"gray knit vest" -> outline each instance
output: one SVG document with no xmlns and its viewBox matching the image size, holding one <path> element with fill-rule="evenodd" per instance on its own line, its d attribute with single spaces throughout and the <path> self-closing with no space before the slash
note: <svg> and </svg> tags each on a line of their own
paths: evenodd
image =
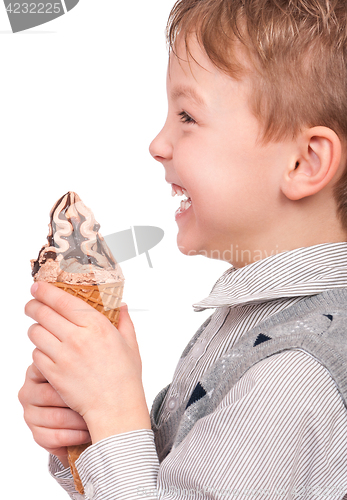
<svg viewBox="0 0 347 500">
<path fill-rule="evenodd" d="M 263 321 L 247 332 L 223 355 L 207 370 L 188 399 L 170 415 L 169 419 L 159 426 L 157 416 L 170 384 L 160 392 L 154 400 L 151 412 L 151 421 L 160 462 L 164 459 L 170 451 L 179 445 L 199 419 L 213 412 L 228 392 L 253 365 L 270 356 L 290 349 L 299 349 L 310 354 L 327 369 L 334 381 L 346 408 L 347 404 L 347 288 L 335 288 L 316 295 L 310 296 Z M 210 321 L 210 316 L 196 333 L 182 354 L 182 358 L 186 356 Z"/>
</svg>

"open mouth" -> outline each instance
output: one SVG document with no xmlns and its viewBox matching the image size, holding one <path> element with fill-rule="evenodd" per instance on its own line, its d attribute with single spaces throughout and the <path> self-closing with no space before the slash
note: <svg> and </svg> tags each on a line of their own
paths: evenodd
<svg viewBox="0 0 347 500">
<path fill-rule="evenodd" d="M 173 197 L 178 196 L 185 196 L 186 198 L 182 200 L 181 201 L 180 206 L 174 215 L 178 215 L 183 213 L 191 207 L 192 203 L 191 199 L 187 191 L 182 187 L 175 184 L 172 184 L 172 195 Z"/>
</svg>

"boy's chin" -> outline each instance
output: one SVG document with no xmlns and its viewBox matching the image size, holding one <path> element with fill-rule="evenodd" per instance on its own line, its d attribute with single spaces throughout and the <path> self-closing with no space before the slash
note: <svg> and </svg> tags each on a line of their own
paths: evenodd
<svg viewBox="0 0 347 500">
<path fill-rule="evenodd" d="M 225 261 L 229 263 L 233 263 L 230 260 L 230 252 L 222 252 L 218 250 L 214 250 L 201 248 L 197 248 L 193 246 L 185 245 L 183 243 L 179 244 L 178 242 L 178 248 L 182 254 L 189 256 L 197 256 L 197 255 L 206 257 L 210 259 L 216 260 L 220 260 Z"/>
<path fill-rule="evenodd" d="M 209 242 L 202 238 L 199 238 L 198 234 L 196 238 L 193 238 L 193 233 L 191 232 L 187 235 L 180 231 L 179 231 L 177 235 L 177 246 L 180 252 L 185 255 L 190 256 L 196 256 L 198 255 L 213 259 L 220 260 L 225 260 L 222 255 L 222 253 L 218 250 L 211 249 Z"/>
<path fill-rule="evenodd" d="M 177 239 L 177 246 L 180 252 L 185 255 L 190 256 L 194 256 L 199 255 L 199 247 L 198 249 L 196 245 L 194 245 L 192 241 L 187 241 L 187 238 L 182 238 L 182 236 L 178 232 Z"/>
<path fill-rule="evenodd" d="M 194 256 L 199 255 L 199 252 L 196 250 L 192 248 L 184 246 L 185 245 L 178 245 L 178 248 L 181 253 L 188 256 Z"/>
<path fill-rule="evenodd" d="M 204 256 L 209 258 L 213 258 L 210 251 L 205 250 L 199 247 L 192 245 L 185 244 L 178 241 L 177 244 L 178 248 L 182 254 L 189 256 L 195 256 L 199 255 Z"/>
</svg>

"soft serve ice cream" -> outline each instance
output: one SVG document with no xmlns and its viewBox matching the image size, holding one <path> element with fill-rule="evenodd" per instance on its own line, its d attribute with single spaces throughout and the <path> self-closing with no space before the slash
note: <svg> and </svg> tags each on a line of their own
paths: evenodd
<svg viewBox="0 0 347 500">
<path fill-rule="evenodd" d="M 91 285 L 124 281 L 124 277 L 119 265 L 115 260 L 99 231 L 100 226 L 96 221 L 91 210 L 87 208 L 76 193 L 70 191 L 57 201 L 50 213 L 49 233 L 47 237 L 48 243 L 42 247 L 36 260 L 31 260 L 32 274 L 35 281 L 61 282 L 73 284 L 85 284 Z"/>
</svg>

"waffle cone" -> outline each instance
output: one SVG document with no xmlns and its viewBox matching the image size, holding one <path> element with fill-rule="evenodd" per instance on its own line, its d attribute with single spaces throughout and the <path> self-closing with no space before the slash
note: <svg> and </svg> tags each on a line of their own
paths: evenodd
<svg viewBox="0 0 347 500">
<path fill-rule="evenodd" d="M 58 282 L 51 283 L 55 286 L 81 299 L 103 314 L 117 327 L 119 319 L 120 305 L 122 299 L 124 283 L 122 282 L 93 285 L 80 285 Z"/>
<path fill-rule="evenodd" d="M 124 282 L 95 285 L 76 285 L 58 282 L 54 282 L 53 285 L 81 299 L 87 303 L 107 317 L 116 328 L 119 322 L 120 304 L 122 299 Z M 68 460 L 71 472 L 73 476 L 76 490 L 79 494 L 84 494 L 84 489 L 76 467 L 75 463 L 83 451 L 93 443 L 86 444 L 68 447 Z"/>
</svg>

